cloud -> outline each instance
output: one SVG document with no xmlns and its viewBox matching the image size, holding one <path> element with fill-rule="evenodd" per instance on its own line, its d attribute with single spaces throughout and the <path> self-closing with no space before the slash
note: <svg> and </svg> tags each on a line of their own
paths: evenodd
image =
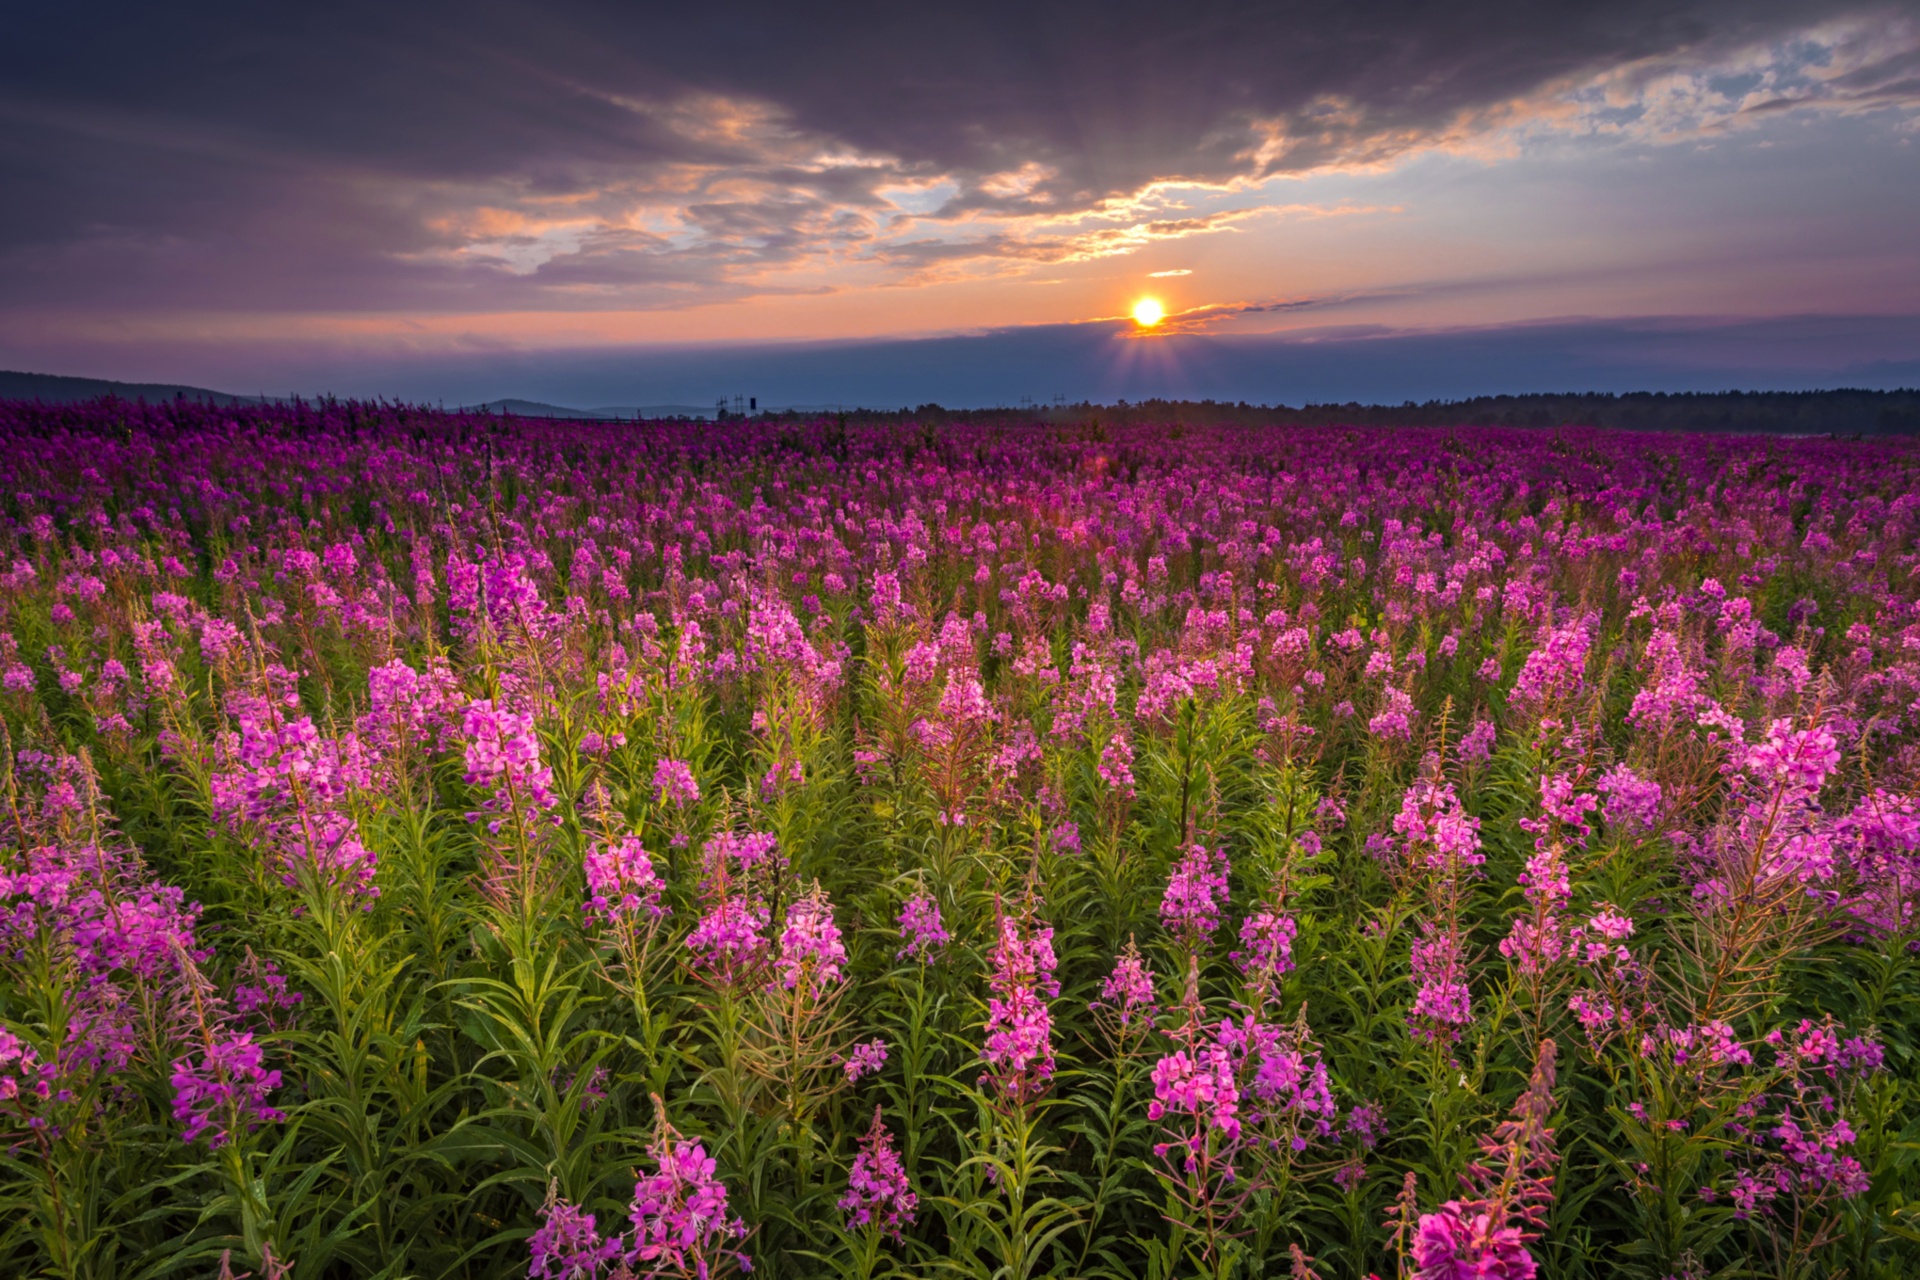
<svg viewBox="0 0 1920 1280">
<path fill-rule="evenodd" d="M 751 0 L 668 7 L 581 0 L 338 4 L 304 9 L 204 0 L 181 8 L 38 6 L 17 20 L 0 69 L 0 310 L 63 308 L 101 312 L 260 308 L 438 314 L 534 308 L 673 308 L 726 299 L 992 275 L 1129 255 L 1172 240 L 1231 233 L 1250 219 L 1380 212 L 1289 201 L 1285 185 L 1303 175 L 1384 166 L 1436 149 L 1495 157 L 1544 137 L 1661 144 L 1719 137 L 1792 112 L 1910 112 L 1920 100 L 1920 33 L 1911 3 L 1880 8 L 1786 0 L 1601 0 L 1551 5 L 1475 0 L 1441 9 L 1394 0 L 1331 5 L 1132 2 L 855 7 L 826 22 L 817 11 Z"/>
</svg>

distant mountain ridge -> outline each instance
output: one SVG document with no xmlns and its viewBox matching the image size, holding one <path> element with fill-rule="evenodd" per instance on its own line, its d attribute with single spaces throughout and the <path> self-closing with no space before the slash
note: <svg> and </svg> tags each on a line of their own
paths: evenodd
<svg viewBox="0 0 1920 1280">
<path fill-rule="evenodd" d="M 221 405 L 263 403 L 261 397 L 236 395 L 194 386 L 152 383 L 130 383 L 101 379 L 0 370 L 0 399 L 39 400 L 48 403 L 74 403 L 111 395 L 130 400 L 162 401 L 182 398 Z"/>
</svg>

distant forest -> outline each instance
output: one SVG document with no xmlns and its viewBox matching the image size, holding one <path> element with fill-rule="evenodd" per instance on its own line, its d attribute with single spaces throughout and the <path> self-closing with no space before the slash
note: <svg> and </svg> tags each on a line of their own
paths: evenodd
<svg viewBox="0 0 1920 1280">
<path fill-rule="evenodd" d="M 1203 425 L 1299 423 L 1305 425 L 1546 427 L 1572 425 L 1647 431 L 1859 436 L 1920 434 L 1920 388 L 1888 391 L 1838 389 L 1825 391 L 1676 393 L 1650 392 L 1504 395 L 1383 405 L 1356 403 L 1292 406 L 1206 400 L 1174 400 L 952 410 L 933 403 L 896 410 L 850 409 L 841 414 L 813 408 L 763 412 L 752 416 L 776 420 L 808 420 L 840 415 L 852 421 L 1103 422 L 1116 425 L 1158 423 Z M 138 384 L 0 371 L 0 399 L 41 400 L 50 403 L 80 403 L 106 395 L 158 403 L 179 399 L 246 405 L 263 401 L 190 386 Z M 527 416 L 605 420 L 616 411 L 568 409 L 558 406 L 508 401 L 481 408 Z"/>
<path fill-rule="evenodd" d="M 1568 424 L 1645 431 L 1865 436 L 1920 433 L 1920 390 L 1879 391 L 1842 389 L 1809 392 L 1607 393 L 1505 395 L 1384 405 L 1352 403 L 1262 406 L 1244 402 L 1152 400 L 1111 405 L 1073 404 L 1030 410 L 947 410 L 937 405 L 859 417 L 922 420 L 1004 420 L 1036 416 L 1050 420 L 1115 423 L 1252 424 L 1297 423 L 1305 425 L 1549 427 Z"/>
</svg>

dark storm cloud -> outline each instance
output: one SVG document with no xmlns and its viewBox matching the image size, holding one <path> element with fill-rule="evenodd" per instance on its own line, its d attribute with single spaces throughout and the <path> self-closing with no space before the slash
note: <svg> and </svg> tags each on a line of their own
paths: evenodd
<svg viewBox="0 0 1920 1280">
<path fill-rule="evenodd" d="M 984 209 L 1007 214 L 1077 210 L 1169 178 L 1214 182 L 1394 156 L 1552 83 L 1686 50 L 1730 49 L 1871 6 L 1754 0 L 1408 3 L 1138 3 L 886 5 L 491 3 L 44 5 L 10 15 L 0 75 L 0 305 L 239 305 L 250 297 L 299 307 L 448 308 L 513 305 L 542 290 L 722 288 L 741 274 L 871 244 L 883 187 L 925 178 L 949 183 L 920 214 L 937 221 Z M 678 227 L 585 231 L 557 255 L 540 246 L 555 219 L 601 214 L 638 194 L 677 211 Z M 1870 58 L 1822 92 L 1861 105 L 1913 98 L 1913 68 Z M 977 253 L 924 237 L 868 259 L 906 266 Z M 538 218 L 488 239 L 466 215 L 499 204 Z M 1015 239 L 981 244 L 1014 260 L 1053 260 L 1072 250 Z"/>
</svg>

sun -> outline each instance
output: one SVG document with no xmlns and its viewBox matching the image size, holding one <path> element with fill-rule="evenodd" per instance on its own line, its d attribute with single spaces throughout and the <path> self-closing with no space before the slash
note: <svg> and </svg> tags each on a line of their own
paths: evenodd
<svg viewBox="0 0 1920 1280">
<path fill-rule="evenodd" d="M 1165 311 L 1161 301 L 1151 297 L 1143 297 L 1134 304 L 1131 315 L 1138 325 L 1144 328 L 1154 327 L 1164 319 Z"/>
</svg>

